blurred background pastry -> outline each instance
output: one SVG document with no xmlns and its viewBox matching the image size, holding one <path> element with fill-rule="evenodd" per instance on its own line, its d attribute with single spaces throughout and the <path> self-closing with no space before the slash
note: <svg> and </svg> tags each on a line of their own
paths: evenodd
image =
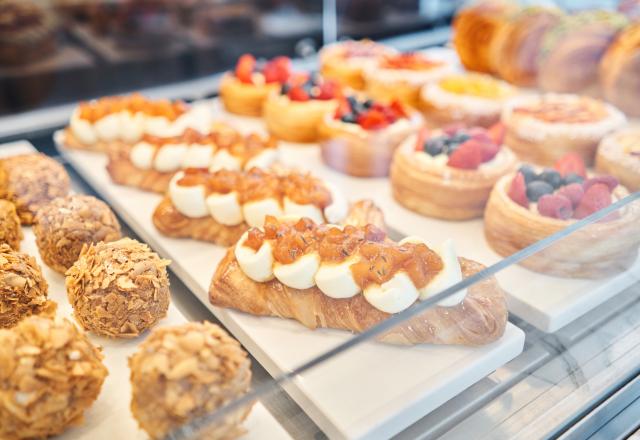
<svg viewBox="0 0 640 440">
<path fill-rule="evenodd" d="M 631 116 L 640 117 L 640 21 L 630 25 L 618 34 L 615 40 L 608 48 L 600 64 L 600 82 L 604 96 L 609 101 Z"/>
<path fill-rule="evenodd" d="M 636 125 L 623 128 L 610 134 L 603 139 L 598 147 L 595 167 L 598 172 L 611 175 L 615 177 L 632 192 L 640 191 L 640 126 Z"/>
<path fill-rule="evenodd" d="M 0 199 L 0 244 L 6 244 L 16 251 L 19 250 L 20 244 L 23 237 L 19 219 L 14 204 L 6 200 Z"/>
<path fill-rule="evenodd" d="M 36 60 L 40 60 L 49 56 L 55 52 L 57 44 L 57 37 L 58 25 L 55 15 L 41 3 L 37 3 L 27 0 L 0 0 L 0 66 L 25 64 Z"/>
<path fill-rule="evenodd" d="M 139 425 L 153 439 L 162 439 L 176 429 L 199 417 L 212 414 L 223 406 L 243 396 L 249 389 L 251 381 L 250 361 L 239 343 L 218 326 L 208 322 L 202 322 L 155 329 L 129 360 L 132 390 L 131 410 Z M 193 433 L 195 438 L 228 439 L 238 437 L 245 432 L 241 425 L 253 405 L 248 404 L 227 415 L 222 419 L 208 425 L 202 430 Z"/>
<path fill-rule="evenodd" d="M 66 285 L 68 298 L 74 310 L 74 317 L 85 329 L 102 336 L 126 338 L 136 337 L 149 328 L 166 315 L 170 303 L 169 283 L 166 267 L 170 262 L 161 258 L 146 245 L 128 238 L 124 238 L 114 242 L 85 245 L 78 259 L 67 272 Z"/>
<path fill-rule="evenodd" d="M 32 224 L 36 213 L 38 209 L 56 197 L 64 196 L 70 191 L 70 179 L 64 167 L 58 162 L 42 153 L 34 153 L 8 157 L 0 160 L 0 197 L 9 200 L 15 204 L 17 212 L 22 224 Z"/>
<path fill-rule="evenodd" d="M 586 11 L 573 15 L 568 15 L 564 17 L 554 26 L 545 33 L 539 56 L 538 86 L 545 91 L 589 94 L 593 96 L 600 96 L 598 80 L 598 66 L 603 55 L 618 33 L 629 22 L 624 15 L 607 11 Z"/>
<path fill-rule="evenodd" d="M 463 65 L 469 70 L 490 73 L 495 72 L 491 52 L 492 43 L 500 28 L 510 15 L 518 11 L 519 7 L 516 2 L 507 0 L 480 0 L 471 2 L 459 10 L 453 22 L 454 33 L 453 38 L 453 44 Z"/>
<path fill-rule="evenodd" d="M 68 320 L 61 318 L 52 319 L 34 316 L 24 320 L 13 329 L 0 331 L 0 417 L 0 439 L 22 439 L 45 438 L 60 434 L 70 427 L 82 424 L 84 412 L 91 406 L 98 396 L 108 372 L 102 361 L 103 357 L 100 350 L 90 342 L 86 335 Z"/>
<path fill-rule="evenodd" d="M 36 216 L 33 230 L 36 237 L 36 241 L 42 260 L 53 269 L 63 274 L 75 263 L 84 245 L 93 243 L 114 241 L 121 237 L 119 222 L 109 207 L 103 202 L 92 196 L 82 195 L 70 195 L 66 197 L 57 198 L 40 209 Z"/>
<path fill-rule="evenodd" d="M 22 319 L 28 316 L 42 314 L 48 316 L 54 315 L 56 308 L 56 303 L 48 300 L 48 284 L 44 278 L 40 268 L 33 257 L 13 250 L 7 244 L 1 244 L 0 249 L 0 328 L 9 328 L 14 326 Z"/>
<path fill-rule="evenodd" d="M 532 87 L 536 85 L 538 72 L 538 55 L 545 32 L 557 23 L 561 17 L 560 10 L 551 8 L 539 7 L 529 7 L 509 17 L 499 29 L 493 39 L 491 47 L 491 63 L 497 74 L 503 79 L 515 85 Z"/>
</svg>

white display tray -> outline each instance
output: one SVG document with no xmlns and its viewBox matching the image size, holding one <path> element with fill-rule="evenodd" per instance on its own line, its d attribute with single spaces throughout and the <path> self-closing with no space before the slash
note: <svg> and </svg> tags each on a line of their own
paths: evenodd
<svg viewBox="0 0 640 440">
<path fill-rule="evenodd" d="M 89 334 L 90 340 L 95 344 L 103 347 L 104 363 L 109 372 L 98 398 L 85 414 L 85 422 L 80 426 L 71 428 L 55 438 L 67 440 L 78 439 L 106 440 L 121 439 L 136 439 L 143 440 L 148 438 L 145 432 L 139 429 L 130 411 L 131 391 L 129 376 L 128 358 L 136 351 L 138 346 L 147 335 L 129 340 L 105 338 Z M 31 227 L 23 227 L 24 238 L 21 243 L 20 251 L 35 257 L 49 285 L 49 298 L 58 303 L 57 314 L 73 321 L 72 308 L 67 300 L 64 276 L 51 269 L 42 262 L 35 242 L 35 238 Z M 261 403 L 257 402 L 243 426 L 247 431 L 241 440 L 278 439 L 287 439 L 291 438 Z M 22 141 L 0 145 L 0 157 L 4 157 L 36 151 L 30 143 Z M 175 306 L 171 304 L 166 318 L 161 321 L 158 326 L 180 325 L 188 321 Z"/>
<path fill-rule="evenodd" d="M 324 165 L 318 147 L 301 144 L 285 143 L 281 148 L 286 152 L 282 156 L 287 165 L 303 167 L 314 174 L 338 185 L 350 199 L 365 198 L 373 199 L 384 211 L 386 221 L 390 227 L 406 235 L 418 235 L 436 244 L 445 237 L 453 237 L 459 254 L 489 265 L 499 262 L 502 258 L 490 248 L 484 236 L 482 219 L 467 221 L 447 221 L 424 217 L 405 208 L 393 199 L 389 178 L 355 178 L 337 172 Z M 503 271 L 496 276 L 506 292 L 510 311 L 545 332 L 555 332 L 621 292 L 640 279 L 640 258 L 628 272 L 603 280 L 568 279 L 543 275 L 515 265 Z M 264 125 L 260 119 L 240 117 L 226 113 L 217 99 L 208 102 L 220 117 L 239 129 L 265 132 Z"/>
<path fill-rule="evenodd" d="M 301 375 L 284 387 L 330 438 L 382 438 L 392 436 L 518 355 L 523 349 L 524 333 L 509 322 L 505 334 L 498 342 L 481 347 L 432 346 L 397 347 L 374 342 L 367 342 Z M 208 243 L 163 237 L 153 226 L 150 215 L 162 197 L 155 194 L 113 184 L 105 169 L 106 157 L 98 153 L 64 149 L 57 141 L 60 152 L 74 167 L 113 207 L 138 234 L 162 255 L 173 260 L 171 268 L 195 294 L 244 345 L 273 376 L 285 373 L 347 340 L 352 336 L 346 332 L 326 329 L 310 331 L 294 321 L 275 318 L 259 317 L 211 306 L 207 294 L 210 280 L 226 249 Z"/>
</svg>

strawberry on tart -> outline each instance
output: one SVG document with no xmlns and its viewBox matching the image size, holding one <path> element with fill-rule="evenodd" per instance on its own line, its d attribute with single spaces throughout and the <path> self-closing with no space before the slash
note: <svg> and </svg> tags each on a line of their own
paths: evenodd
<svg viewBox="0 0 640 440">
<path fill-rule="evenodd" d="M 320 125 L 322 158 L 327 165 L 341 172 L 358 177 L 379 177 L 388 175 L 393 152 L 409 135 L 417 131 L 422 120 L 420 114 L 396 101 L 386 104 L 355 96 L 350 96 L 342 100 L 335 114 L 327 114 Z"/>
<path fill-rule="evenodd" d="M 628 192 L 615 177 L 607 175 L 593 176 L 587 174 L 583 161 L 575 152 L 562 157 L 552 168 L 541 168 L 526 164 L 521 166 L 517 172 L 505 176 L 498 181 L 493 189 L 485 210 L 485 236 L 490 246 L 499 254 L 506 257 L 555 233 L 627 196 Z M 601 220 L 578 229 L 552 246 L 540 251 L 519 263 L 534 271 L 563 277 L 598 278 L 625 270 L 636 260 L 640 239 L 640 229 L 638 222 L 640 207 L 636 204 L 629 204 Z"/>
<path fill-rule="evenodd" d="M 292 69 L 290 59 L 283 56 L 277 57 L 267 62 L 259 62 L 253 55 L 244 54 L 239 59 L 233 72 L 229 72 L 223 76 L 220 86 L 220 96 L 225 109 L 231 113 L 246 116 L 261 116 L 263 112 L 263 105 L 269 94 L 278 90 L 291 76 Z"/>
<path fill-rule="evenodd" d="M 401 204 L 411 210 L 427 216 L 450 220 L 463 220 L 481 217 L 492 187 L 503 176 L 513 171 L 516 167 L 516 157 L 503 143 L 503 131 L 501 126 L 497 125 L 488 130 L 480 127 L 466 127 L 457 125 L 438 130 L 423 129 L 418 135 L 409 138 L 395 151 L 390 173 L 393 196 Z"/>
</svg>

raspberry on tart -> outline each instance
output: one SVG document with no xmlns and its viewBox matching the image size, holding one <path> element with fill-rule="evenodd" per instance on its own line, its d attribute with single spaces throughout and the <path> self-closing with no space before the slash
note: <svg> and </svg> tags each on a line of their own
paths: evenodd
<svg viewBox="0 0 640 440">
<path fill-rule="evenodd" d="M 394 197 L 404 206 L 423 215 L 453 220 L 463 220 L 481 216 L 493 185 L 503 176 L 513 171 L 516 166 L 516 157 L 502 142 L 502 129 L 498 126 L 488 129 L 480 127 L 469 127 L 458 124 L 435 130 L 424 128 L 417 135 L 410 138 L 401 145 L 395 153 L 391 169 L 391 180 Z"/>
<path fill-rule="evenodd" d="M 394 151 L 408 136 L 417 131 L 422 119 L 419 113 L 396 101 L 386 103 L 352 95 L 341 100 L 335 112 L 325 115 L 319 128 L 321 136 L 321 151 L 324 162 L 331 167 L 346 174 L 361 177 L 379 177 L 388 175 L 389 168 Z"/>
</svg>

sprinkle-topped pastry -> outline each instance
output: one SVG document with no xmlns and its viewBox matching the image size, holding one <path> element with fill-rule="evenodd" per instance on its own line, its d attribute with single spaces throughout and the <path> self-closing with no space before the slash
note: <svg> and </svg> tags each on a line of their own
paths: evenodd
<svg viewBox="0 0 640 440">
<path fill-rule="evenodd" d="M 631 191 L 636 191 L 640 190 L 640 127 L 636 126 L 632 126 L 614 132 L 604 138 L 598 148 L 596 159 L 596 169 L 598 172 L 610 174 L 619 179 L 621 183 Z"/>
<path fill-rule="evenodd" d="M 574 95 L 551 94 L 515 97 L 506 103 L 502 113 L 502 121 L 507 129 L 505 141 L 520 159 L 543 165 L 551 166 L 556 160 L 569 152 L 577 152 L 587 164 L 593 163 L 596 148 L 601 139 L 610 132 L 626 124 L 626 117 L 613 106 L 592 98 Z"/>
<path fill-rule="evenodd" d="M 387 176 L 393 152 L 406 137 L 417 130 L 421 122 L 421 117 L 417 112 L 394 100 L 388 104 L 353 95 L 342 100 L 335 113 L 326 115 L 320 127 L 322 157 L 326 164 L 335 169 L 354 176 L 364 177 Z"/>
<path fill-rule="evenodd" d="M 343 329 L 359 332 L 383 320 L 391 314 L 400 312 L 458 282 L 479 268 L 477 264 L 457 257 L 450 239 L 435 250 L 416 237 L 409 237 L 397 243 L 390 241 L 382 230 L 372 225 L 345 226 L 319 225 L 306 218 L 290 221 L 267 217 L 263 228 L 251 228 L 227 254 L 217 270 L 211 285 L 210 298 L 214 305 L 235 308 L 255 314 L 294 318 L 310 328 L 323 327 Z M 477 289 L 463 290 L 441 301 L 439 306 L 380 338 L 385 342 L 409 344 L 434 343 L 482 344 L 494 340 L 502 334 L 506 317 L 502 295 L 493 281 Z M 471 335 L 465 330 L 472 320 L 479 324 L 474 315 L 475 304 L 482 304 L 483 316 L 488 319 Z M 438 316 L 448 315 L 447 323 L 438 322 Z"/>
<path fill-rule="evenodd" d="M 365 87 L 365 81 L 363 75 L 365 68 L 375 63 L 381 57 L 395 53 L 394 49 L 367 39 L 355 41 L 351 40 L 338 42 L 323 47 L 319 53 L 320 67 L 320 72 L 324 77 L 338 81 L 342 85 L 358 90 L 363 90 Z"/>
<path fill-rule="evenodd" d="M 436 80 L 449 73 L 453 73 L 453 66 L 445 61 L 439 60 L 420 53 L 408 53 L 394 54 L 383 57 L 373 66 L 368 67 L 365 71 L 366 91 L 373 98 L 385 101 L 396 99 L 400 100 L 403 104 L 418 108 L 420 90 L 425 84 Z"/>
<path fill-rule="evenodd" d="M 166 267 L 171 261 L 162 259 L 146 245 L 128 238 L 124 238 L 117 241 L 85 245 L 78 259 L 66 274 L 66 285 L 68 298 L 74 310 L 74 317 L 84 328 L 104 337 L 134 338 L 155 324 L 166 315 L 170 303 L 169 283 Z"/>
<path fill-rule="evenodd" d="M 615 177 L 606 175 L 596 176 L 588 175 L 583 161 L 579 155 L 571 153 L 558 160 L 552 168 L 542 168 L 524 164 L 515 173 L 505 176 L 497 182 L 491 194 L 485 213 L 485 234 L 491 247 L 501 255 L 507 256 L 556 232 L 565 228 L 572 222 L 586 217 L 629 195 L 627 189 L 620 185 Z M 572 276 L 590 278 L 605 276 L 623 270 L 635 260 L 640 239 L 640 230 L 637 225 L 640 208 L 635 204 L 630 204 L 598 222 L 582 228 L 543 252 L 543 255 L 530 257 L 520 263 L 533 270 L 563 276 Z M 593 242 L 607 242 L 607 246 L 594 246 Z"/>
<path fill-rule="evenodd" d="M 175 430 L 197 418 L 211 414 L 228 403 L 238 399 L 248 392 L 251 384 L 251 364 L 240 344 L 217 325 L 207 322 L 186 324 L 179 326 L 154 329 L 138 350 L 129 360 L 131 372 L 132 396 L 131 410 L 140 426 L 153 439 L 162 439 Z M 240 426 L 251 410 L 252 404 L 248 404 L 215 423 L 211 423 L 197 433 L 199 438 L 228 439 L 239 437 L 246 431 Z"/>
<path fill-rule="evenodd" d="M 280 89 L 279 93 L 272 93 L 265 103 L 264 110 L 265 122 L 270 133 L 283 140 L 294 142 L 313 142 L 318 140 L 318 125 L 325 114 L 335 111 L 342 93 L 340 86 L 335 81 L 323 79 L 320 75 L 307 73 L 293 75 Z"/>
<path fill-rule="evenodd" d="M 24 320 L 11 330 L 0 330 L 0 393 L 3 397 L 0 401 L 0 439 L 22 439 L 47 438 L 61 434 L 68 428 L 82 424 L 84 413 L 97 399 L 108 372 L 103 363 L 103 356 L 98 347 L 94 346 L 84 333 L 68 320 L 60 318 L 51 319 L 33 316 Z"/>
<path fill-rule="evenodd" d="M 424 113 L 426 121 L 433 126 L 440 126 L 452 123 L 461 123 L 471 126 L 475 125 L 488 127 L 498 122 L 504 101 L 515 95 L 516 90 L 504 82 L 483 74 L 455 74 L 446 76 L 423 87 L 420 94 L 420 108 Z"/>
<path fill-rule="evenodd" d="M 176 171 L 189 168 L 199 168 L 214 171 L 221 169 L 240 170 L 256 167 L 269 168 L 278 160 L 278 144 L 275 138 L 262 136 L 254 133 L 244 136 L 226 124 L 218 123 L 213 128 L 210 134 L 204 135 L 192 129 L 186 129 L 180 136 L 165 138 L 147 136 L 132 146 L 124 145 L 120 148 L 110 148 L 109 153 L 109 161 L 107 169 L 112 179 L 117 183 L 132 186 L 151 191 L 164 193 L 168 188 L 170 180 Z"/>
<path fill-rule="evenodd" d="M 220 93 L 222 101 L 227 111 L 246 116 L 258 116 L 262 114 L 264 102 L 270 93 L 278 90 L 280 86 L 288 81 L 292 73 L 291 59 L 283 56 L 277 57 L 269 61 L 256 60 L 254 56 L 245 53 L 239 59 L 234 70 L 223 77 L 220 87 Z"/>
<path fill-rule="evenodd" d="M 0 199 L 0 244 L 6 244 L 16 251 L 20 249 L 20 243 L 23 237 L 19 218 L 16 211 L 15 205 L 9 201 Z"/>
<path fill-rule="evenodd" d="M 33 153 L 7 157 L 0 160 L 0 198 L 8 200 L 15 204 L 18 215 L 22 223 L 28 225 L 33 223 L 35 215 L 38 209 L 56 197 L 65 196 L 70 190 L 70 179 L 64 167 L 53 159 L 41 153 Z"/>
<path fill-rule="evenodd" d="M 48 285 L 42 274 L 41 270 L 34 258 L 26 254 L 14 251 L 7 244 L 1 244 L 0 249 L 0 328 L 11 328 L 26 316 L 37 315 L 52 316 L 57 308 L 56 303 L 48 300 Z"/>
<path fill-rule="evenodd" d="M 395 152 L 391 170 L 391 181 L 394 197 L 402 204 L 412 210 L 424 215 L 456 220 L 467 219 L 481 216 L 492 186 L 501 177 L 515 169 L 516 159 L 513 153 L 503 145 L 504 129 L 499 123 L 490 129 L 453 125 L 437 130 L 422 129 L 417 136 L 409 137 Z"/>
<path fill-rule="evenodd" d="M 189 108 L 183 101 L 151 100 L 137 93 L 127 96 L 106 97 L 93 101 L 81 103 L 73 113 L 68 127 L 65 131 L 65 147 L 106 151 L 108 146 L 114 143 L 121 142 L 131 144 L 137 142 L 146 134 L 163 137 L 180 135 L 186 128 L 191 128 L 207 134 L 212 123 L 210 113 L 204 106 Z"/>
</svg>

